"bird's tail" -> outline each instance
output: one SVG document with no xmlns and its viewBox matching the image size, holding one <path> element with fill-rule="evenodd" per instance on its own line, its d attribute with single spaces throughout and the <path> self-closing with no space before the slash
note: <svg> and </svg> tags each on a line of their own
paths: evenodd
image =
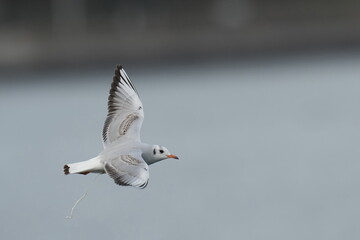
<svg viewBox="0 0 360 240">
<path fill-rule="evenodd" d="M 77 173 L 79 174 L 83 174 L 85 175 L 91 172 L 96 173 L 104 173 L 104 167 L 99 157 L 96 157 L 89 160 L 85 161 L 68 164 L 64 165 L 64 173 L 65 175 Z"/>
</svg>

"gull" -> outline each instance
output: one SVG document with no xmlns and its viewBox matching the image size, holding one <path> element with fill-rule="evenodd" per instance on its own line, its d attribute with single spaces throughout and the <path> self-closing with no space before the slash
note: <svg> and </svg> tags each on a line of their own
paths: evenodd
<svg viewBox="0 0 360 240">
<path fill-rule="evenodd" d="M 117 65 L 115 71 L 108 99 L 108 113 L 103 128 L 102 136 L 104 149 L 98 156 L 89 160 L 64 165 L 64 174 L 79 174 L 98 173 L 102 174 L 106 173 L 113 179 L 115 183 L 124 186 L 131 186 L 141 188 L 146 188 L 149 178 L 149 165 L 165 159 L 178 159 L 178 157 L 170 153 L 168 149 L 160 145 L 142 143 L 140 137 L 140 132 L 144 117 L 143 105 L 134 86 L 121 65 Z"/>
</svg>

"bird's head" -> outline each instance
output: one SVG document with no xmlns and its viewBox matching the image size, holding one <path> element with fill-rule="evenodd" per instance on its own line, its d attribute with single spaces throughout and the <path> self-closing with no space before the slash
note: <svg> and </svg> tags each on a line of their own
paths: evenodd
<svg viewBox="0 0 360 240">
<path fill-rule="evenodd" d="M 180 159 L 176 156 L 171 154 L 168 149 L 162 146 L 158 145 L 154 145 L 153 148 L 152 155 L 153 153 L 153 158 L 157 161 L 158 161 L 170 158 L 176 159 Z"/>
</svg>

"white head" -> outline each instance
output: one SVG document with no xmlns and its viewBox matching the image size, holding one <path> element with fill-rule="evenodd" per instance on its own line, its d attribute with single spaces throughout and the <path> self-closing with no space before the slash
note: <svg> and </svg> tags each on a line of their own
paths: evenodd
<svg viewBox="0 0 360 240">
<path fill-rule="evenodd" d="M 158 145 L 153 145 L 152 147 L 152 151 L 149 155 L 149 153 L 146 154 L 146 156 L 143 156 L 145 161 L 149 164 L 150 164 L 166 159 L 171 158 L 176 159 L 180 159 L 176 156 L 171 154 L 168 149 L 162 146 Z"/>
</svg>

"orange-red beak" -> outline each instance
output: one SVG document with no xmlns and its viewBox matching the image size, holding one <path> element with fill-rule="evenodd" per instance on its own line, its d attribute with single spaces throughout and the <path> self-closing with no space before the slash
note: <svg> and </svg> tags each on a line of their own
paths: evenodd
<svg viewBox="0 0 360 240">
<path fill-rule="evenodd" d="M 179 159 L 177 156 L 173 155 L 165 155 L 169 158 Z"/>
</svg>

